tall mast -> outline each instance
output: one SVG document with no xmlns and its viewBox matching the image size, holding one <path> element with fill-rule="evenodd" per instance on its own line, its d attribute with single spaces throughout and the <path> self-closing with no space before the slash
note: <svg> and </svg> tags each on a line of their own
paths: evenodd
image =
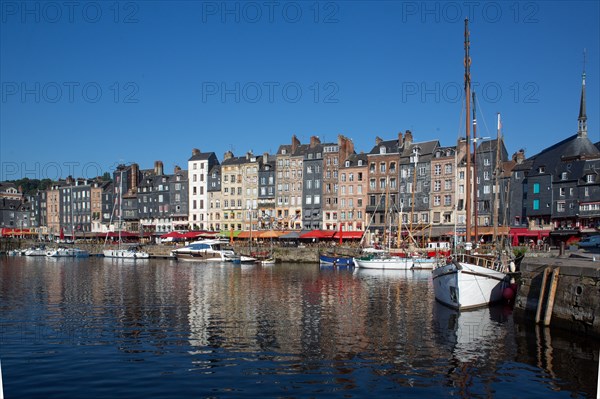
<svg viewBox="0 0 600 399">
<path fill-rule="evenodd" d="M 500 157 L 501 151 L 500 152 L 501 144 L 501 127 L 500 112 L 497 115 L 497 124 L 496 157 L 495 162 L 496 162 L 494 175 L 495 179 L 494 196 L 494 200 L 493 205 L 494 207 L 492 224 L 493 222 L 493 243 L 496 243 L 498 235 L 498 226 L 499 222 L 498 218 L 499 206 L 498 200 L 499 192 L 498 193 L 499 187 L 499 181 L 502 170 Z"/>
<path fill-rule="evenodd" d="M 465 21 L 464 40 L 465 56 L 464 60 L 465 72 L 464 78 L 465 82 L 466 116 L 465 122 L 466 128 L 466 240 L 471 241 L 471 174 L 470 131 L 470 125 L 469 121 L 470 113 L 470 68 L 471 60 L 469 54 L 470 43 L 469 39 L 468 18 Z"/>
<path fill-rule="evenodd" d="M 477 132 L 476 111 L 476 96 L 475 92 L 472 93 L 473 107 L 473 117 L 472 121 L 473 125 L 473 160 L 472 164 L 473 172 L 473 195 L 474 199 L 473 204 L 474 223 L 473 221 L 474 229 L 474 235 L 476 243 L 478 239 L 478 211 L 479 199 L 477 183 L 477 137 L 476 130 Z"/>
<path fill-rule="evenodd" d="M 119 199 L 119 228 L 118 245 L 120 250 L 121 245 L 121 241 L 122 221 L 122 201 L 123 197 L 122 193 L 123 189 L 123 170 L 121 170 L 120 174 L 120 178 Z"/>
</svg>

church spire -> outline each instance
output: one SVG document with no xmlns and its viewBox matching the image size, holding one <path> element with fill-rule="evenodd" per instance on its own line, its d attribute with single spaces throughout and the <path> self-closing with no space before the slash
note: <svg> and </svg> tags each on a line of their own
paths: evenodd
<svg viewBox="0 0 600 399">
<path fill-rule="evenodd" d="M 586 52 L 584 48 L 584 57 L 582 79 L 582 86 L 580 102 L 580 107 L 578 121 L 578 137 L 587 137 L 587 124 L 586 107 L 585 84 L 585 77 L 586 79 L 585 70 L 585 62 Z"/>
</svg>

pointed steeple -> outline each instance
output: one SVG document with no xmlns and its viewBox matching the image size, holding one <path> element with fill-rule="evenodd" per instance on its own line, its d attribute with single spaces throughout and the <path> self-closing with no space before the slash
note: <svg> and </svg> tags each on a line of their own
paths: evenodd
<svg viewBox="0 0 600 399">
<path fill-rule="evenodd" d="M 585 78 L 586 78 L 585 71 L 585 57 L 586 53 L 584 49 L 584 60 L 582 78 L 582 86 L 580 102 L 580 107 L 578 121 L 578 137 L 587 137 L 587 120 L 586 111 Z"/>
</svg>

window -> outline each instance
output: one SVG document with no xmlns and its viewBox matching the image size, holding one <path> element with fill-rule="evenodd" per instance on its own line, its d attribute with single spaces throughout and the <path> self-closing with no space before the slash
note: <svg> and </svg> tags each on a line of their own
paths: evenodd
<svg viewBox="0 0 600 399">
<path fill-rule="evenodd" d="M 561 187 L 559 190 L 559 195 L 561 196 L 565 196 L 565 192 L 566 192 L 564 187 Z"/>
<path fill-rule="evenodd" d="M 452 203 L 452 199 L 451 195 L 445 195 L 444 198 L 444 205 L 446 206 L 450 206 Z"/>
<path fill-rule="evenodd" d="M 567 180 L 567 172 L 562 172 L 561 175 L 561 180 Z"/>
<path fill-rule="evenodd" d="M 533 201 L 533 208 L 534 210 L 538 210 L 540 209 L 539 206 L 539 199 L 538 201 L 537 199 Z"/>
<path fill-rule="evenodd" d="M 565 210 L 565 203 L 563 202 L 558 202 L 557 205 L 557 212 L 564 212 Z"/>
<path fill-rule="evenodd" d="M 452 180 L 448 179 L 446 181 L 445 179 L 444 185 L 444 189 L 447 190 L 451 190 L 452 188 Z"/>
<path fill-rule="evenodd" d="M 445 174 L 452 174 L 452 164 L 446 164 L 444 168 L 445 170 Z"/>
<path fill-rule="evenodd" d="M 439 180 L 435 180 L 437 181 L 434 181 L 434 191 L 440 191 L 441 189 L 441 182 Z"/>
<path fill-rule="evenodd" d="M 385 173 L 386 171 L 386 164 L 383 162 L 381 162 L 380 165 L 380 171 L 381 173 Z"/>
<path fill-rule="evenodd" d="M 594 183 L 595 177 L 594 179 L 595 175 L 591 174 L 590 174 L 586 176 L 586 182 L 589 183 Z"/>
<path fill-rule="evenodd" d="M 534 183 L 533 186 L 533 193 L 535 194 L 539 194 L 540 190 L 540 188 L 539 183 Z"/>
<path fill-rule="evenodd" d="M 436 176 L 441 174 L 441 165 L 437 164 L 439 165 L 435 165 L 434 170 L 434 175 L 436 175 Z"/>
</svg>

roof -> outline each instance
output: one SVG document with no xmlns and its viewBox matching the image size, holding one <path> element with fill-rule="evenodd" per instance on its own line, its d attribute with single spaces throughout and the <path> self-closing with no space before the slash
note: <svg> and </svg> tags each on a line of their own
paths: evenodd
<svg viewBox="0 0 600 399">
<path fill-rule="evenodd" d="M 211 157 L 215 157 L 216 159 L 216 156 L 214 152 L 210 152 L 202 153 L 204 152 L 200 152 L 196 154 L 194 154 L 191 156 L 188 161 L 192 161 L 207 160 L 211 158 Z"/>
</svg>

